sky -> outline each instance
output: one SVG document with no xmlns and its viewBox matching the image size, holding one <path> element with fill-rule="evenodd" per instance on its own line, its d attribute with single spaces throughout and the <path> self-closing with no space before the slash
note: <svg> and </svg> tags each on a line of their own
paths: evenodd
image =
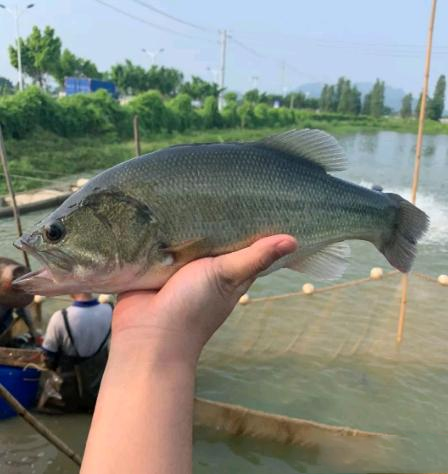
<svg viewBox="0 0 448 474">
<path fill-rule="evenodd" d="M 372 82 L 377 78 L 385 80 L 387 84 L 417 95 L 422 88 L 425 47 L 431 0 L 278 0 L 274 1 L 246 0 L 109 0 L 35 0 L 35 6 L 24 13 L 20 19 L 21 36 L 28 36 L 33 25 L 54 27 L 64 46 L 79 56 L 93 60 L 102 71 L 127 58 L 137 64 L 148 67 L 152 59 L 141 50 L 154 51 L 164 49 L 157 59 L 157 64 L 181 69 L 187 78 L 193 74 L 209 80 L 215 80 L 220 61 L 219 31 L 226 29 L 232 37 L 228 40 L 225 85 L 229 90 L 244 91 L 256 85 L 262 90 L 279 93 L 285 88 L 290 91 L 302 84 L 312 82 L 335 82 L 342 74 L 355 82 Z M 435 27 L 430 87 L 431 91 L 439 74 L 448 74 L 448 2 L 439 1 Z M 7 46 L 15 41 L 15 29 L 13 17 L 0 8 L 0 75 L 16 81 L 17 73 L 9 64 Z M 178 22 L 157 13 L 142 4 L 157 8 L 195 27 Z M 6 7 L 23 6 L 29 3 L 22 0 L 0 0 Z M 138 19 L 133 19 L 108 7 L 104 2 Z"/>
</svg>

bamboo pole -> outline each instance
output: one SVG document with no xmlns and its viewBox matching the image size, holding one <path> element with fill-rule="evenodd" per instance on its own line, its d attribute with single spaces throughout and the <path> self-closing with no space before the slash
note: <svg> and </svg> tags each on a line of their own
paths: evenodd
<svg viewBox="0 0 448 474">
<path fill-rule="evenodd" d="M 42 423 L 38 420 L 27 410 L 23 406 L 0 382 L 0 394 L 12 409 L 13 409 L 29 424 L 59 450 L 73 461 L 76 465 L 81 466 L 81 457 L 76 453 Z"/>
<path fill-rule="evenodd" d="M 135 149 L 136 157 L 142 156 L 141 155 L 140 135 L 139 122 L 139 116 L 135 115 L 133 119 L 133 125 L 134 137 Z"/>
<path fill-rule="evenodd" d="M 36 302 L 35 300 L 34 302 L 35 314 L 37 323 L 40 325 L 42 324 L 42 302 L 40 301 Z"/>
<path fill-rule="evenodd" d="M 411 197 L 411 202 L 415 204 L 417 195 L 417 191 L 419 180 L 424 127 L 426 111 L 431 59 L 433 33 L 435 20 L 437 0 L 432 0 L 432 4 L 427 37 L 427 44 L 424 71 L 423 87 L 421 105 L 420 109 L 416 148 Z M 407 298 L 409 282 L 408 274 L 402 275 L 402 287 L 400 307 L 399 318 L 396 337 L 397 343 L 401 343 L 403 336 L 404 326 L 406 314 Z"/>
<path fill-rule="evenodd" d="M 22 234 L 22 230 L 19 211 L 17 207 L 14 190 L 9 173 L 8 165 L 6 156 L 6 152 L 4 142 L 1 125 L 0 128 L 0 157 L 2 164 L 4 174 L 9 194 L 11 200 L 11 204 L 13 211 L 14 218 L 16 225 L 18 236 L 19 238 Z M 22 249 L 25 265 L 30 270 L 30 265 L 27 253 Z"/>
</svg>

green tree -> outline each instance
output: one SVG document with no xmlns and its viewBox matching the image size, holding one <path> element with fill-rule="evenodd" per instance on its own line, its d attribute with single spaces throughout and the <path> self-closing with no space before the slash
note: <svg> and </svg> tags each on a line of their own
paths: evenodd
<svg viewBox="0 0 448 474">
<path fill-rule="evenodd" d="M 218 128 L 222 126 L 222 118 L 218 110 L 217 98 L 213 96 L 210 96 L 205 99 L 202 109 L 200 109 L 200 113 L 202 117 L 204 128 Z"/>
<path fill-rule="evenodd" d="M 415 114 L 417 118 L 421 115 L 420 114 L 422 99 L 423 94 L 421 93 L 420 93 L 416 106 L 415 110 Z M 430 100 L 430 98 L 428 95 L 426 98 L 426 106 L 425 117 L 428 117 L 428 112 Z"/>
<path fill-rule="evenodd" d="M 100 78 L 101 76 L 95 64 L 89 60 L 78 57 L 65 48 L 60 57 L 59 64 L 54 74 L 56 80 L 60 86 L 63 86 L 65 78 L 72 76 L 79 77 Z"/>
<path fill-rule="evenodd" d="M 240 118 L 240 122 L 241 128 L 254 128 L 256 120 L 254 113 L 254 107 L 252 103 L 245 101 L 238 107 L 238 114 Z"/>
<path fill-rule="evenodd" d="M 47 75 L 56 76 L 58 70 L 61 53 L 61 40 L 55 36 L 55 32 L 53 28 L 46 26 L 43 32 L 36 26 L 34 26 L 30 35 L 24 39 L 20 38 L 22 67 L 23 72 L 32 79 L 33 83 L 36 83 L 43 87 L 46 81 Z M 9 46 L 9 50 L 10 62 L 13 67 L 18 68 L 17 51 L 14 46 Z"/>
<path fill-rule="evenodd" d="M 152 90 L 143 93 L 135 97 L 129 104 L 130 109 L 133 114 L 137 114 L 140 118 L 140 122 L 144 131 L 159 132 L 166 126 L 166 109 L 160 93 L 161 92 Z"/>
<path fill-rule="evenodd" d="M 0 96 L 13 94 L 14 90 L 14 87 L 11 81 L 6 78 L 0 76 Z"/>
<path fill-rule="evenodd" d="M 370 94 L 370 115 L 377 117 L 381 117 L 384 113 L 385 86 L 384 81 L 377 79 L 374 85 Z"/>
<path fill-rule="evenodd" d="M 261 93 L 259 99 L 259 103 L 265 103 L 272 107 L 273 106 L 281 106 L 286 105 L 285 101 L 285 97 L 279 94 L 273 94 Z"/>
<path fill-rule="evenodd" d="M 234 92 L 227 92 L 224 96 L 225 103 L 224 107 L 222 111 L 223 122 L 226 127 L 235 127 L 239 125 L 240 121 L 238 113 L 238 95 Z"/>
<path fill-rule="evenodd" d="M 408 118 L 412 116 L 412 107 L 413 97 L 411 93 L 409 93 L 404 96 L 402 100 L 400 112 L 400 116 L 403 118 Z"/>
<path fill-rule="evenodd" d="M 366 93 L 363 100 L 362 111 L 362 113 L 365 115 L 370 115 L 371 95 L 371 93 Z"/>
<path fill-rule="evenodd" d="M 177 129 L 180 131 L 184 131 L 191 128 L 193 126 L 195 119 L 195 113 L 192 106 L 191 101 L 191 97 L 187 94 L 181 93 L 183 94 L 179 94 L 168 102 L 167 106 L 174 114 L 177 124 Z"/>
<path fill-rule="evenodd" d="M 303 107 L 308 109 L 317 110 L 319 107 L 319 99 L 315 97 L 305 97 L 305 99 Z"/>
<path fill-rule="evenodd" d="M 335 97 L 335 90 L 334 86 L 325 84 L 322 90 L 319 103 L 319 107 L 321 111 L 326 112 L 330 112 L 335 110 L 335 106 L 336 102 Z"/>
<path fill-rule="evenodd" d="M 180 86 L 179 91 L 188 94 L 192 99 L 204 101 L 206 97 L 211 96 L 217 98 L 220 91 L 219 86 L 215 83 L 210 83 L 204 80 L 197 76 L 192 76 L 191 81 L 185 82 Z"/>
<path fill-rule="evenodd" d="M 347 101 L 350 88 L 350 81 L 345 78 L 343 76 L 338 79 L 335 89 L 335 98 L 334 96 L 335 106 L 334 108 L 336 112 L 337 111 L 339 110 L 339 104 L 343 95 L 345 91 L 347 96 L 343 99 Z"/>
<path fill-rule="evenodd" d="M 142 67 L 134 64 L 129 60 L 127 58 L 123 64 L 117 64 L 111 67 L 110 73 L 109 75 L 111 79 L 117 86 L 121 93 L 132 95 L 138 94 L 149 90 L 149 84 L 147 75 L 145 69 Z"/>
<path fill-rule="evenodd" d="M 159 90 L 163 95 L 170 96 L 174 96 L 179 90 L 183 80 L 183 74 L 178 70 L 174 68 L 166 68 L 162 66 L 160 67 L 153 65 L 147 73 L 147 85 L 149 89 Z"/>
<path fill-rule="evenodd" d="M 428 111 L 427 115 L 429 119 L 436 120 L 440 120 L 444 111 L 445 103 L 446 79 L 444 75 L 441 75 L 437 81 L 434 94 L 428 105 Z"/>
<path fill-rule="evenodd" d="M 292 109 L 292 108 L 297 109 L 303 108 L 318 108 L 318 105 L 315 107 L 312 101 L 315 99 L 307 99 L 304 93 L 300 92 L 293 92 L 288 94 L 285 98 L 285 105 Z"/>
<path fill-rule="evenodd" d="M 236 103 L 238 100 L 238 96 L 236 92 L 230 91 L 224 94 L 224 99 L 225 103 L 234 102 Z"/>
<path fill-rule="evenodd" d="M 339 79 L 336 90 L 337 104 L 337 112 L 344 114 L 350 113 L 351 99 L 351 93 L 352 93 L 350 81 L 342 77 Z"/>
<path fill-rule="evenodd" d="M 269 112 L 270 108 L 267 104 L 263 103 L 261 103 L 254 106 L 254 115 L 256 120 L 256 124 L 259 126 L 266 126 L 271 125 L 269 119 L 270 119 Z"/>
<path fill-rule="evenodd" d="M 255 104 L 259 103 L 260 99 L 260 93 L 258 89 L 250 89 L 252 90 L 248 90 L 243 96 L 243 100 L 246 101 L 247 101 L 255 105 Z"/>
<path fill-rule="evenodd" d="M 353 86 L 350 91 L 350 97 L 349 102 L 348 113 L 355 115 L 360 115 L 362 106 L 361 101 L 361 93 L 357 88 L 356 86 Z"/>
</svg>

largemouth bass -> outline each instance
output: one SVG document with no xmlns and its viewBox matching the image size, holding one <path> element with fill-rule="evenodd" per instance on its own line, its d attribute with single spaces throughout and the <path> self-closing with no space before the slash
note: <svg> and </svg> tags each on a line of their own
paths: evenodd
<svg viewBox="0 0 448 474">
<path fill-rule="evenodd" d="M 180 145 L 157 151 L 120 164 L 96 176 L 27 234 L 16 241 L 16 246 L 31 253 L 44 264 L 44 268 L 16 280 L 14 285 L 31 293 L 49 295 L 83 291 L 118 292 L 135 289 L 158 289 L 181 267 L 194 259 L 222 254 L 243 248 L 259 238 L 279 233 L 294 235 L 299 243 L 298 250 L 278 263 L 272 270 L 285 267 L 323 279 L 336 278 L 344 272 L 349 254 L 348 239 L 361 239 L 373 243 L 392 265 L 403 272 L 409 271 L 416 252 L 416 243 L 427 229 L 429 220 L 425 213 L 398 195 L 370 190 L 337 178 L 327 173 L 345 169 L 344 153 L 334 138 L 319 130 L 293 130 L 254 142 L 236 143 Z"/>
</svg>

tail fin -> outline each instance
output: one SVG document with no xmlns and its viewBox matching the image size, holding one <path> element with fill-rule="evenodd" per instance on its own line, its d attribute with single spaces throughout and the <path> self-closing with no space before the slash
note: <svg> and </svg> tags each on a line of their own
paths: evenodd
<svg viewBox="0 0 448 474">
<path fill-rule="evenodd" d="M 428 230 L 429 224 L 429 218 L 426 214 L 411 203 L 400 196 L 392 193 L 385 193 L 398 207 L 398 211 L 394 229 L 390 239 L 382 244 L 381 250 L 391 265 L 403 272 L 408 272 L 411 268 L 413 262 L 416 255 L 416 246 L 417 242 L 424 234 Z"/>
</svg>

